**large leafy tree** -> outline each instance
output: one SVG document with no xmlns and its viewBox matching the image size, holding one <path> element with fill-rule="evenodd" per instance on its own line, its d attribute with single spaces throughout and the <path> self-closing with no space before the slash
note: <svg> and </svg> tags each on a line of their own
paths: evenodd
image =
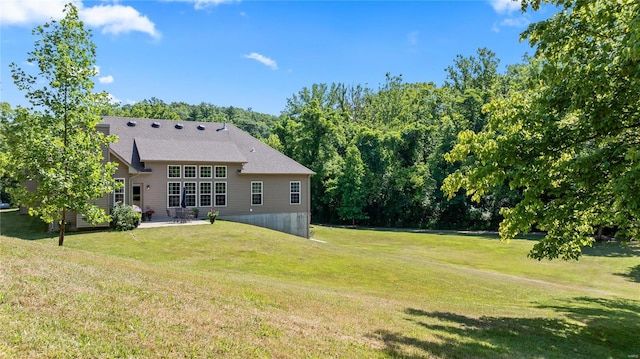
<svg viewBox="0 0 640 359">
<path fill-rule="evenodd" d="M 14 82 L 20 90 L 25 91 L 31 107 L 17 107 L 14 120 L 6 126 L 5 138 L 10 149 L 6 161 L 6 173 L 14 177 L 21 185 L 13 189 L 12 194 L 15 201 L 29 208 L 30 215 L 38 215 L 47 223 L 59 222 L 59 245 L 63 244 L 65 232 L 65 218 L 69 211 L 85 214 L 87 221 L 93 224 L 109 220 L 107 214 L 92 202 L 113 190 L 114 183 L 112 176 L 116 165 L 104 162 L 103 153 L 109 144 L 115 140 L 112 136 L 106 136 L 97 129 L 100 113 L 109 102 L 106 93 L 94 93 L 92 77 L 96 75 L 95 66 L 96 59 L 95 46 L 91 39 L 91 34 L 79 19 L 77 9 L 69 3 L 64 9 L 65 17 L 59 21 L 52 21 L 34 29 L 33 34 L 38 37 L 27 61 L 34 66 L 35 74 L 30 74 L 14 63 L 10 65 Z M 26 188 L 27 183 L 35 183 L 35 188 Z"/>
<path fill-rule="evenodd" d="M 578 259 L 583 247 L 592 243 L 598 227 L 618 228 L 618 237 L 639 239 L 640 233 L 640 98 L 640 3 L 635 0 L 604 1 L 595 0 L 545 1 L 558 7 L 558 12 L 549 19 L 532 25 L 523 34 L 536 49 L 535 58 L 531 61 L 532 77 L 527 87 L 485 107 L 489 115 L 488 126 L 482 132 L 463 131 L 458 138 L 458 143 L 448 156 L 451 161 L 464 161 L 464 165 L 447 179 L 444 186 L 451 195 L 463 186 L 476 200 L 496 186 L 506 184 L 522 193 L 523 200 L 513 208 L 502 211 L 505 217 L 500 228 L 501 237 L 507 238 L 536 229 L 544 230 L 548 234 L 530 251 L 530 256 L 537 259 L 548 258 Z M 540 6 L 540 0 L 523 1 L 523 8 Z"/>
</svg>

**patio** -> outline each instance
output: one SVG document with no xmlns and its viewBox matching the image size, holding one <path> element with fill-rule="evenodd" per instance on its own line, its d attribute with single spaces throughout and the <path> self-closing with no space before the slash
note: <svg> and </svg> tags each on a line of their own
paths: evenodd
<svg viewBox="0 0 640 359">
<path fill-rule="evenodd" d="M 197 225 L 210 224 L 208 219 L 193 219 L 187 222 L 178 222 L 171 218 L 157 218 L 150 221 L 144 221 L 139 224 L 138 228 L 150 228 L 172 226 Z"/>
</svg>

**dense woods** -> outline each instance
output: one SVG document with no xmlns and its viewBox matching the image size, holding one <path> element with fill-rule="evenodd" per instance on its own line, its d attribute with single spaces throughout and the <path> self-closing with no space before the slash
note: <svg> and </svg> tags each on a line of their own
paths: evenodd
<svg viewBox="0 0 640 359">
<path fill-rule="evenodd" d="M 481 108 L 494 99 L 506 97 L 512 89 L 522 85 L 527 65 L 512 66 L 504 73 L 498 73 L 499 61 L 489 49 L 480 49 L 474 56 L 458 56 L 447 70 L 448 77 L 444 85 L 438 86 L 433 83 L 405 83 L 401 77 L 387 74 L 384 82 L 376 89 L 340 84 L 315 84 L 292 96 L 267 142 L 316 172 L 312 179 L 312 212 L 314 220 L 325 223 L 340 223 L 398 227 L 477 229 L 496 229 L 501 218 L 499 212 L 501 207 L 512 206 L 518 199 L 518 193 L 501 187 L 484 196 L 479 203 L 470 202 L 464 192 L 457 193 L 452 199 L 447 199 L 441 189 L 444 179 L 460 166 L 446 162 L 444 155 L 454 147 L 458 133 L 464 130 L 480 131 L 488 120 Z"/>
</svg>

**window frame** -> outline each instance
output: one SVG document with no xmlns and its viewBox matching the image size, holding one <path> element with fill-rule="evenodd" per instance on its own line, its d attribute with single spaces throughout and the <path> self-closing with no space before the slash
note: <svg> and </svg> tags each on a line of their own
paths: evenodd
<svg viewBox="0 0 640 359">
<path fill-rule="evenodd" d="M 213 173 L 214 178 L 217 179 L 226 179 L 228 175 L 228 171 L 227 166 L 222 165 L 216 166 L 214 166 Z M 224 176 L 218 176 L 218 169 L 224 169 Z"/>
<path fill-rule="evenodd" d="M 301 181 L 290 181 L 290 205 L 300 205 L 301 203 Z M 296 195 L 297 193 L 297 202 L 294 202 L 293 199 L 294 195 Z M 298 192 L 294 191 L 294 184 L 297 184 L 297 191 Z"/>
<path fill-rule="evenodd" d="M 197 182 L 193 181 L 186 181 L 182 183 L 183 188 L 188 186 L 186 185 L 193 185 L 193 193 L 188 189 L 185 195 L 185 196 L 186 207 L 197 207 L 198 193 L 198 186 Z M 192 197 L 193 201 L 190 201 Z"/>
<path fill-rule="evenodd" d="M 228 203 L 227 201 L 228 191 L 228 186 L 226 181 L 215 181 L 213 187 L 213 203 L 215 207 L 227 207 Z M 218 192 L 218 184 L 224 185 L 224 192 Z M 218 201 L 218 196 L 222 196 L 224 200 L 224 204 L 219 204 Z"/>
<path fill-rule="evenodd" d="M 114 186 L 114 188 L 112 199 L 114 207 L 118 202 L 117 197 L 118 195 L 122 195 L 122 199 L 121 203 L 124 204 L 126 203 L 126 179 L 124 178 L 114 178 L 114 182 L 120 182 L 122 183 L 122 187 L 120 189 L 116 190 Z"/>
<path fill-rule="evenodd" d="M 171 182 L 167 182 L 167 208 L 176 208 L 180 207 L 181 198 L 182 182 L 178 182 L 172 181 Z M 176 184 L 178 185 L 177 189 L 177 193 L 171 193 L 171 189 L 172 185 L 174 185 Z M 171 203 L 171 198 L 177 196 L 177 205 L 172 206 Z"/>
<path fill-rule="evenodd" d="M 188 179 L 194 179 L 198 178 L 198 166 L 196 165 L 184 165 L 183 168 L 183 178 Z M 187 168 L 190 168 L 188 169 L 193 170 L 193 176 L 187 176 Z"/>
<path fill-rule="evenodd" d="M 172 179 L 177 179 L 182 178 L 182 167 L 179 165 L 167 165 L 167 178 Z M 178 175 L 176 176 L 172 176 L 172 172 L 171 169 L 173 168 L 177 168 L 178 171 Z"/>
<path fill-rule="evenodd" d="M 264 185 L 263 181 L 251 181 L 251 197 L 250 195 L 251 206 L 260 206 L 264 205 Z M 260 203 L 255 203 L 254 198 L 255 194 L 260 196 Z M 260 187 L 260 191 L 258 192 L 254 191 L 254 185 L 258 185 L 259 183 Z"/>
<path fill-rule="evenodd" d="M 211 181 L 202 181 L 198 183 L 198 203 L 199 207 L 211 207 L 213 204 L 213 185 Z M 209 204 L 203 203 L 203 196 L 207 196 L 209 200 Z M 209 186 L 208 191 L 203 191 L 203 187 L 201 186 L 208 184 Z"/>
<path fill-rule="evenodd" d="M 208 178 L 213 178 L 213 166 L 209 165 L 200 165 L 198 169 L 198 174 L 199 178 L 210 179 Z M 203 169 L 207 169 L 208 167 L 209 176 L 203 175 Z"/>
</svg>

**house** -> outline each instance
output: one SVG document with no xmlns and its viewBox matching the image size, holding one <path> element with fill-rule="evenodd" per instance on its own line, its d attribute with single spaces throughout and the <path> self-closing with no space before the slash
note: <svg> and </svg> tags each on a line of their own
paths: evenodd
<svg viewBox="0 0 640 359">
<path fill-rule="evenodd" d="M 97 129 L 107 133 L 117 135 L 118 141 L 110 145 L 107 160 L 119 164 L 113 178 L 124 184 L 122 188 L 108 196 L 108 207 L 118 202 L 139 206 L 144 211 L 150 209 L 154 211 L 152 219 L 169 219 L 184 199 L 188 208 L 197 208 L 202 219 L 213 206 L 220 214 L 220 219 L 252 224 L 304 237 L 309 237 L 310 209 L 310 177 L 315 173 L 231 124 L 134 118 L 104 117 Z M 80 215 L 77 220 L 77 227 L 83 227 Z"/>
</svg>

